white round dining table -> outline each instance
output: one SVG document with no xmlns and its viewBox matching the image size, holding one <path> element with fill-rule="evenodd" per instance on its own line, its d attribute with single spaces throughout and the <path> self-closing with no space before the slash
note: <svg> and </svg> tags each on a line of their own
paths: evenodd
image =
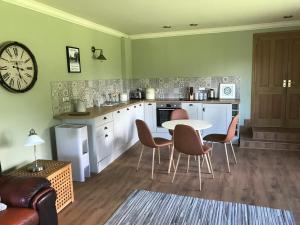
<svg viewBox="0 0 300 225">
<path fill-rule="evenodd" d="M 192 127 L 196 130 L 201 130 L 206 129 L 212 127 L 212 124 L 207 121 L 203 120 L 198 120 L 186 119 L 184 120 L 173 120 L 167 121 L 163 123 L 162 122 L 162 127 L 163 127 L 170 130 L 174 130 L 176 126 L 177 125 L 181 124 L 182 125 L 187 125 Z"/>
</svg>

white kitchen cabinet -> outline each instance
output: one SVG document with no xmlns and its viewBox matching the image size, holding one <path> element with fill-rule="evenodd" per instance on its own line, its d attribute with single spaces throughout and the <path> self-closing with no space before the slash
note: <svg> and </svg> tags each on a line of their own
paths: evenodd
<svg viewBox="0 0 300 225">
<path fill-rule="evenodd" d="M 211 123 L 212 127 L 208 129 L 203 130 L 203 136 L 214 133 L 222 134 L 226 134 L 227 133 L 227 129 L 231 121 L 232 113 L 232 105 L 230 104 L 203 104 L 203 108 L 202 113 L 203 117 L 202 119 Z"/>
<path fill-rule="evenodd" d="M 198 120 L 196 119 L 202 119 L 202 103 L 182 103 L 182 109 L 185 109 L 187 112 L 189 116 L 189 119 L 193 119 Z M 201 112 L 201 117 L 199 118 L 199 112 Z"/>
<path fill-rule="evenodd" d="M 126 147 L 126 143 L 128 134 L 126 131 L 127 121 L 127 112 L 126 108 L 124 108 L 113 112 L 113 117 L 114 135 L 114 151 L 118 151 L 119 152 Z"/>
<path fill-rule="evenodd" d="M 144 104 L 144 120 L 147 124 L 151 132 L 154 133 L 156 132 L 157 125 L 156 118 L 156 103 L 153 102 L 149 102 Z"/>
</svg>

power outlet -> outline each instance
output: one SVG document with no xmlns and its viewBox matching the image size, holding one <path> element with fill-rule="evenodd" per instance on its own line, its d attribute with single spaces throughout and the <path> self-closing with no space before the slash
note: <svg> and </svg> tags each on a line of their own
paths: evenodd
<svg viewBox="0 0 300 225">
<path fill-rule="evenodd" d="M 63 99 L 63 102 L 68 102 L 69 101 L 69 97 L 63 97 L 62 101 Z"/>
</svg>

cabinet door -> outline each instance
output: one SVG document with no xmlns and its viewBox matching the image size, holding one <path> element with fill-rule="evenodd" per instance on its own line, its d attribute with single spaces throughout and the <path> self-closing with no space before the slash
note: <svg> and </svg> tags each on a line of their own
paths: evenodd
<svg viewBox="0 0 300 225">
<path fill-rule="evenodd" d="M 99 162 L 101 161 L 112 154 L 113 146 L 113 133 L 114 132 L 110 131 L 106 133 L 105 134 L 100 136 L 96 136 L 97 148 L 98 148 L 97 157 L 97 161 Z"/>
<path fill-rule="evenodd" d="M 151 132 L 156 132 L 157 123 L 156 118 L 156 103 L 145 103 L 144 112 L 144 120 L 147 124 Z"/>
<path fill-rule="evenodd" d="M 202 105 L 204 104 L 200 103 L 182 103 L 182 108 L 186 110 L 188 113 L 190 119 L 196 119 L 194 120 L 201 119 L 202 119 Z"/>
<path fill-rule="evenodd" d="M 114 148 L 116 151 L 121 150 L 125 147 L 126 140 L 127 138 L 127 134 L 125 128 L 127 124 L 126 123 L 126 109 L 121 109 L 117 111 L 116 110 L 113 114 L 114 120 Z"/>
<path fill-rule="evenodd" d="M 186 110 L 188 114 L 190 119 L 196 119 L 194 120 L 198 119 L 198 108 L 197 103 L 182 103 L 182 109 Z"/>
<path fill-rule="evenodd" d="M 203 130 L 203 136 L 214 133 L 219 134 L 225 134 L 227 133 L 227 129 L 230 123 L 232 114 L 232 109 L 231 104 L 203 104 L 203 120 L 210 122 L 212 125 L 212 127 L 208 129 Z"/>
<path fill-rule="evenodd" d="M 133 139 L 136 132 L 135 129 L 135 121 L 134 116 L 135 118 L 135 113 L 134 106 L 131 106 L 126 108 L 126 112 L 124 120 L 125 121 L 124 125 L 125 123 L 124 129 L 125 129 L 124 133 L 126 133 L 125 140 L 125 144 L 126 148 L 123 150 L 125 150 L 130 147 L 131 140 Z"/>
</svg>

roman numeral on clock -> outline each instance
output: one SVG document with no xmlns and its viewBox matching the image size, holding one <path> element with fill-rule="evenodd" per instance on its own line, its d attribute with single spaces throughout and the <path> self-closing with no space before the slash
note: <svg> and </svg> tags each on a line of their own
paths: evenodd
<svg viewBox="0 0 300 225">
<path fill-rule="evenodd" d="M 9 82 L 9 86 L 13 87 L 14 85 L 14 79 L 12 77 Z"/>
<path fill-rule="evenodd" d="M 5 61 L 8 62 L 10 61 L 6 59 L 1 57 L 0 59 Z"/>
<path fill-rule="evenodd" d="M 28 67 L 25 69 L 30 70 L 34 69 L 32 68 L 34 67 Z"/>
<path fill-rule="evenodd" d="M 19 90 L 21 89 L 21 83 L 19 78 L 17 81 L 17 85 Z"/>
<path fill-rule="evenodd" d="M 2 66 L 1 68 L 0 66 L 0 70 L 7 70 L 9 68 L 6 66 Z"/>
<path fill-rule="evenodd" d="M 30 58 L 28 58 L 28 59 L 23 62 L 26 63 L 30 61 Z"/>
<path fill-rule="evenodd" d="M 14 47 L 13 49 L 14 53 L 14 54 L 17 58 L 18 54 L 18 49 Z"/>
<path fill-rule="evenodd" d="M 12 59 L 12 55 L 9 49 L 6 49 L 5 51 Z"/>
<path fill-rule="evenodd" d="M 4 73 L 6 74 L 2 75 L 3 80 L 6 81 L 10 78 L 10 74 L 8 73 Z"/>
</svg>

